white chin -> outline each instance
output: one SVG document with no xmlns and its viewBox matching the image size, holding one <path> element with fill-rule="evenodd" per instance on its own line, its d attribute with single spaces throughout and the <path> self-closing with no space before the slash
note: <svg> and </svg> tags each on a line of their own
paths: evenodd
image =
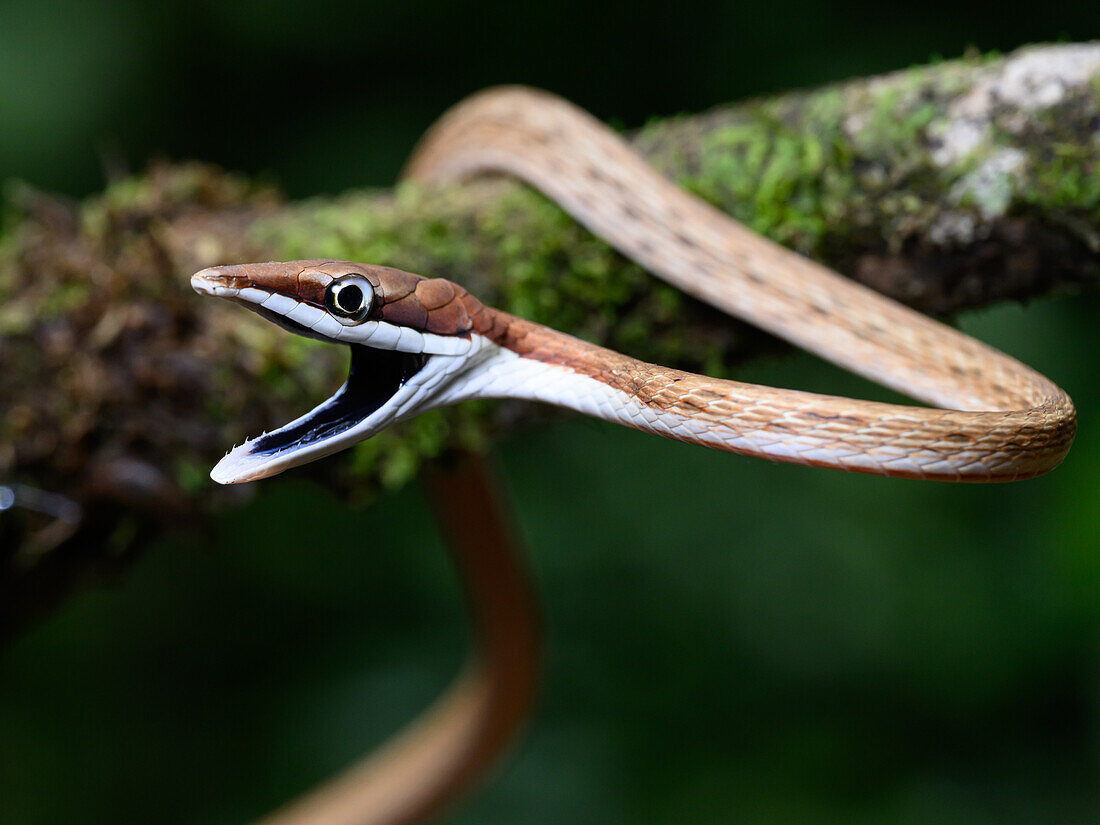
<svg viewBox="0 0 1100 825">
<path fill-rule="evenodd" d="M 273 460 L 264 460 L 264 457 L 254 455 L 249 452 L 249 442 L 235 448 L 220 460 L 210 472 L 211 479 L 220 484 L 227 485 L 254 481 L 276 475 L 294 465 Z"/>
</svg>

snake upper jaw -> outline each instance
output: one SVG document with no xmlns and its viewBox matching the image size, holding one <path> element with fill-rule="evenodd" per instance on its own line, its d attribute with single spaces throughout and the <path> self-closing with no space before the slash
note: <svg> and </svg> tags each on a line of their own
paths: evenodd
<svg viewBox="0 0 1100 825">
<path fill-rule="evenodd" d="M 398 347 L 406 341 L 400 333 L 387 337 L 376 332 L 373 338 L 381 347 L 324 333 L 334 327 L 317 324 L 309 328 L 299 321 L 301 301 L 293 305 L 267 299 L 278 293 L 261 291 L 254 284 L 227 278 L 218 269 L 201 271 L 192 277 L 192 285 L 197 293 L 225 298 L 241 304 L 290 332 L 330 343 L 347 344 L 352 352 L 348 379 L 331 397 L 286 425 L 234 447 L 211 471 L 211 479 L 224 485 L 262 479 L 334 453 L 370 437 L 397 422 L 444 403 L 454 378 L 475 362 L 481 341 L 468 340 L 452 354 L 405 351 Z"/>
</svg>

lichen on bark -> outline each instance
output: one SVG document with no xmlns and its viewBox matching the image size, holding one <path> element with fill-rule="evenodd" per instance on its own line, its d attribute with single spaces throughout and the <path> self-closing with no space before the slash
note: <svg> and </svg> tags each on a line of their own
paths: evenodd
<svg viewBox="0 0 1100 825">
<path fill-rule="evenodd" d="M 197 298 L 186 280 L 200 266 L 244 260 L 332 257 L 386 264 L 459 281 L 489 304 L 648 360 L 721 375 L 776 342 L 667 287 L 584 230 L 547 199 L 519 184 L 499 179 L 436 189 L 409 185 L 287 204 L 274 189 L 199 164 L 159 165 L 79 205 L 16 186 L 7 201 L 0 256 L 0 485 L 11 479 L 65 495 L 84 505 L 85 522 L 62 546 L 35 549 L 31 516 L 6 514 L 0 524 L 0 627 L 42 607 L 37 588 L 59 595 L 74 577 L 112 566 L 142 546 L 143 536 L 174 520 L 190 519 L 243 493 L 212 488 L 205 471 L 229 444 L 285 421 L 332 391 L 341 382 L 347 356 L 339 349 L 286 334 L 234 306 Z M 1100 263 L 1100 44 L 1035 47 L 1005 57 L 977 56 L 652 122 L 627 137 L 666 175 L 757 230 L 921 310 L 946 314 L 1008 298 L 1023 299 L 1062 286 L 1095 283 Z M 362 497 L 413 478 L 420 463 L 453 445 L 482 447 L 533 409 L 483 403 L 427 414 L 310 469 L 349 494 Z"/>
</svg>

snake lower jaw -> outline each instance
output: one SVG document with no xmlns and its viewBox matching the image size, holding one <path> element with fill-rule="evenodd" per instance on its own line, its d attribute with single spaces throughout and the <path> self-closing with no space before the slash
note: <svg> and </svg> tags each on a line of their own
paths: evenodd
<svg viewBox="0 0 1100 825">
<path fill-rule="evenodd" d="M 339 451 L 370 437 L 391 424 L 423 410 L 430 398 L 428 387 L 453 368 L 457 359 L 447 356 L 431 356 L 352 345 L 348 379 L 333 395 L 302 416 L 275 430 L 248 440 L 231 450 L 211 471 L 211 478 L 221 484 L 233 484 L 262 479 Z"/>
</svg>

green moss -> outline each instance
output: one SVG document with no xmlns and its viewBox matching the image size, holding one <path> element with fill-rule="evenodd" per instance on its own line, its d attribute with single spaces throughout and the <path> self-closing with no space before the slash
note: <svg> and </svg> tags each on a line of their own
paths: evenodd
<svg viewBox="0 0 1100 825">
<path fill-rule="evenodd" d="M 1029 153 L 1027 173 L 1020 189 L 1020 199 L 1024 207 L 1044 216 L 1045 220 L 1066 227 L 1085 241 L 1094 250 L 1100 250 L 1100 146 L 1096 139 L 1095 124 L 1100 115 L 1100 76 L 1096 76 L 1086 88 L 1072 91 L 1057 105 L 1037 114 L 1027 129 L 1025 138 L 1039 148 Z"/>
<path fill-rule="evenodd" d="M 228 173 L 208 164 L 194 162 L 174 165 L 156 163 L 147 174 L 126 177 L 110 183 L 101 195 L 86 202 L 80 212 L 83 231 L 93 238 L 101 238 L 114 229 L 136 231 L 149 219 L 165 220 L 178 208 L 223 208 L 250 205 L 272 204 L 278 199 L 274 190 L 262 181 Z"/>
<path fill-rule="evenodd" d="M 402 424 L 384 431 L 354 447 L 351 452 L 349 468 L 352 473 L 359 476 L 370 474 L 376 476 L 384 488 L 396 488 L 414 478 L 423 459 L 440 454 L 447 434 L 447 427 L 444 414 L 440 411 L 430 411 Z"/>
<path fill-rule="evenodd" d="M 850 159 L 851 153 L 842 130 L 843 98 L 835 89 L 808 96 L 798 111 L 798 129 L 786 125 L 792 114 L 786 107 L 760 105 L 744 111 L 736 121 L 704 134 L 696 171 L 678 178 L 684 186 L 752 228 L 780 242 L 806 252 L 817 251 L 830 223 L 843 209 L 842 205 L 851 189 Z"/>
<path fill-rule="evenodd" d="M 1050 146 L 1050 152 L 1032 162 L 1030 183 L 1025 192 L 1026 200 L 1037 206 L 1060 209 L 1093 210 L 1100 208 L 1100 161 L 1095 148 L 1075 143 L 1057 143 Z"/>
<path fill-rule="evenodd" d="M 918 129 L 927 125 L 927 121 L 913 120 L 911 115 L 901 106 L 903 90 L 897 87 L 888 88 L 873 96 L 873 102 L 869 110 L 867 135 L 871 136 L 874 142 L 880 146 L 889 147 L 891 152 L 916 139 Z"/>
<path fill-rule="evenodd" d="M 426 412 L 387 430 L 357 445 L 351 451 L 347 470 L 356 477 L 375 477 L 384 489 L 395 489 L 414 479 L 425 460 L 439 456 L 450 446 L 479 451 L 484 449 L 487 443 L 485 432 L 486 404 L 482 403 Z"/>
</svg>

